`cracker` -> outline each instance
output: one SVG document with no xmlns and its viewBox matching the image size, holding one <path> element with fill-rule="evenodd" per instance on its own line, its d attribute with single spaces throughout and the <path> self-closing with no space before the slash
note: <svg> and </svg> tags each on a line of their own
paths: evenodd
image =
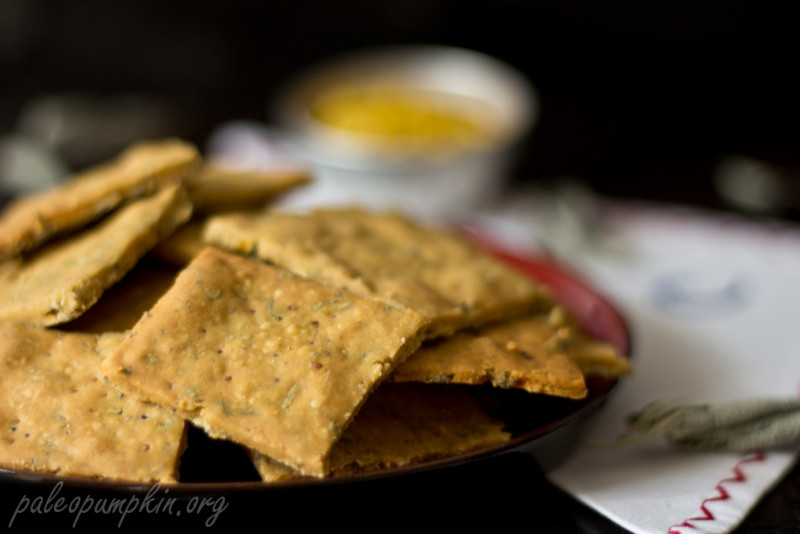
<svg viewBox="0 0 800 534">
<path fill-rule="evenodd" d="M 431 321 L 427 337 L 446 335 L 464 327 L 515 316 L 540 308 L 547 298 L 543 290 L 529 278 L 480 251 L 464 240 L 446 231 L 418 225 L 396 214 L 378 214 L 356 209 L 325 209 L 308 214 L 278 213 L 246 213 L 219 215 L 209 219 L 204 234 L 206 241 L 240 253 L 255 255 L 262 259 L 285 267 L 302 275 L 342 287 L 361 295 L 412 308 Z"/>
<path fill-rule="evenodd" d="M 483 333 L 501 344 L 512 344 L 522 351 L 531 352 L 543 349 L 552 352 L 560 352 L 570 357 L 585 376 L 601 376 L 607 378 L 617 378 L 632 373 L 632 368 L 628 359 L 611 344 L 591 337 L 582 329 L 573 316 L 560 305 L 556 305 L 547 314 L 498 324 L 485 329 Z"/>
<path fill-rule="evenodd" d="M 76 318 L 97 301 L 104 290 L 122 278 L 149 249 L 191 216 L 191 206 L 182 187 L 170 186 L 150 197 L 137 200 L 115 212 L 91 229 L 71 236 L 63 241 L 47 245 L 28 258 L 17 257 L 0 264 L 0 318 L 48 326 L 66 322 Z"/>
<path fill-rule="evenodd" d="M 0 217 L 0 258 L 7 258 L 38 246 L 56 234 L 82 226 L 108 212 L 128 200 L 151 193 L 171 182 L 182 179 L 194 172 L 200 161 L 200 157 L 194 145 L 178 140 L 170 139 L 165 141 L 141 143 L 132 146 L 112 161 L 87 170 L 68 179 L 61 185 L 38 194 L 20 198 L 9 206 Z"/>
<path fill-rule="evenodd" d="M 380 469 L 399 468 L 467 453 L 507 442 L 512 436 L 503 429 L 504 424 L 487 413 L 469 393 L 461 387 L 423 384 L 383 384 L 371 395 L 351 425 L 334 446 L 331 453 L 331 475 L 336 476 L 372 472 Z M 297 473 L 261 454 L 251 453 L 254 465 L 264 481 L 269 482 L 299 478 Z"/>
<path fill-rule="evenodd" d="M 418 346 L 425 321 L 418 313 L 360 297 L 255 260 L 208 247 L 179 274 L 173 287 L 134 328 L 103 367 L 108 376 L 120 389 L 177 410 L 214 437 L 229 439 L 268 455 L 306 475 L 325 476 L 328 452 L 374 387 Z"/>
<path fill-rule="evenodd" d="M 414 382 L 472 384 L 490 383 L 496 387 L 524 389 L 528 392 L 577 399 L 583 399 L 588 392 L 583 373 L 570 356 L 562 351 L 556 349 L 549 340 L 557 332 L 548 324 L 547 313 L 505 323 L 499 327 L 487 327 L 477 332 L 460 332 L 451 337 L 427 343 L 398 367 L 392 375 L 391 380 L 397 382 Z M 515 333 L 524 332 L 526 343 L 515 343 Z"/>
<path fill-rule="evenodd" d="M 573 346 L 568 349 L 567 353 L 579 367 L 585 376 L 593 376 L 614 379 L 633 373 L 633 369 L 629 360 L 615 349 L 611 344 L 591 339 L 580 334 Z"/>
<path fill-rule="evenodd" d="M 389 379 L 396 382 L 456 383 L 467 384 L 490 383 L 497 387 L 522 389 L 526 391 L 576 399 L 584 398 L 588 392 L 585 379 L 588 375 L 614 379 L 633 372 L 629 361 L 609 343 L 595 339 L 588 335 L 562 306 L 555 305 L 548 311 L 487 325 L 471 331 L 460 332 L 450 338 L 429 342 L 400 365 Z"/>
<path fill-rule="evenodd" d="M 187 189 L 197 212 L 209 213 L 258 208 L 265 206 L 286 192 L 310 182 L 310 174 L 304 170 L 299 169 L 243 170 L 212 162 L 207 162 L 198 173 L 187 182 Z"/>
<path fill-rule="evenodd" d="M 178 462 L 184 446 L 185 421 L 171 412 L 120 393 L 98 375 L 102 361 L 119 343 L 122 335 L 114 334 L 99 336 L 35 328 L 0 321 L 0 356 L 4 370 L 0 375 L 0 467 L 63 475 L 110 479 L 134 482 L 176 482 Z"/>
</svg>

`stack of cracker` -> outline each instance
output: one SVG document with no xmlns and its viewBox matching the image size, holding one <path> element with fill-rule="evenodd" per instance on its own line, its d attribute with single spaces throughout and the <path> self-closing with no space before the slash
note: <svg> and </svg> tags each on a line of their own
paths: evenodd
<svg viewBox="0 0 800 534">
<path fill-rule="evenodd" d="M 360 209 L 320 209 L 307 214 L 283 213 L 272 208 L 273 199 L 310 181 L 305 173 L 257 173 L 222 169 L 204 160 L 191 143 L 173 139 L 137 144 L 112 161 L 74 176 L 56 189 L 15 201 L 0 217 L 0 352 L 5 370 L 0 379 L 0 467 L 135 482 L 177 482 L 189 423 L 212 437 L 233 441 L 246 449 L 263 481 L 333 476 L 411 464 L 479 449 L 509 440 L 511 435 L 467 393 L 469 388 L 482 383 L 578 400 L 587 394 L 585 374 L 598 372 L 618 376 L 629 371 L 626 361 L 609 346 L 588 338 L 536 283 L 443 229 L 421 226 L 397 214 L 379 214 Z"/>
</svg>

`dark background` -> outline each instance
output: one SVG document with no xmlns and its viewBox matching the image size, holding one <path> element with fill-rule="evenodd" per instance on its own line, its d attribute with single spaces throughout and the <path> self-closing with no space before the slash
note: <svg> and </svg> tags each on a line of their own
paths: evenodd
<svg viewBox="0 0 800 534">
<path fill-rule="evenodd" d="M 797 69 L 799 1 L 687 0 L 633 2 L 581 0 L 426 0 L 329 2 L 306 0 L 254 1 L 138 0 L 104 1 L 0 0 L 0 42 L 2 73 L 0 120 L 3 135 L 14 132 L 27 105 L 41 95 L 77 93 L 99 98 L 133 93 L 154 99 L 170 118 L 160 128 L 202 144 L 215 126 L 232 119 L 264 119 L 269 97 L 290 74 L 334 54 L 375 44 L 432 43 L 462 46 L 492 54 L 521 69 L 539 89 L 543 107 L 539 124 L 526 142 L 512 177 L 520 181 L 539 181 L 566 174 L 579 176 L 599 192 L 609 195 L 691 203 L 727 208 L 713 185 L 713 173 L 722 156 L 740 153 L 773 164 L 788 177 L 785 204 L 770 214 L 796 218 L 796 169 L 800 167 L 800 138 Z M 71 163 L 76 166 L 88 163 L 75 157 Z"/>
</svg>

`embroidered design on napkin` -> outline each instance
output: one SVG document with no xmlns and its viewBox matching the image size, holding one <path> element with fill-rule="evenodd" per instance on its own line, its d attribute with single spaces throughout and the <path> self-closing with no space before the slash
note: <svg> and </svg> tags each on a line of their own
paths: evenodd
<svg viewBox="0 0 800 534">
<path fill-rule="evenodd" d="M 683 272 L 674 272 L 662 276 L 654 281 L 652 291 L 652 301 L 659 310 L 670 315 L 691 319 L 717 317 L 738 311 L 751 302 L 752 282 L 742 274 L 732 274 L 721 277 L 719 273 Z"/>
</svg>

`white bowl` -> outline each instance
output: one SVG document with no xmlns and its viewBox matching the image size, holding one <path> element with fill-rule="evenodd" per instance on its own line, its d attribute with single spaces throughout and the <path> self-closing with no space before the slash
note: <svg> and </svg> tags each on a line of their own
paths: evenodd
<svg viewBox="0 0 800 534">
<path fill-rule="evenodd" d="M 362 204 L 375 207 L 388 207 L 429 214 L 475 208 L 494 197 L 502 186 L 505 171 L 518 141 L 530 131 L 538 116 L 538 97 L 531 83 L 512 67 L 483 53 L 452 47 L 419 45 L 369 49 L 334 59 L 309 70 L 290 82 L 275 102 L 275 118 L 297 152 L 315 170 L 315 185 L 294 200 L 307 204 Z M 486 120 L 483 134 L 476 142 L 431 144 L 414 138 L 348 130 L 320 121 L 311 111 L 316 102 L 327 95 L 356 89 L 376 90 L 397 89 L 436 95 L 458 105 L 462 111 L 482 113 Z"/>
</svg>

